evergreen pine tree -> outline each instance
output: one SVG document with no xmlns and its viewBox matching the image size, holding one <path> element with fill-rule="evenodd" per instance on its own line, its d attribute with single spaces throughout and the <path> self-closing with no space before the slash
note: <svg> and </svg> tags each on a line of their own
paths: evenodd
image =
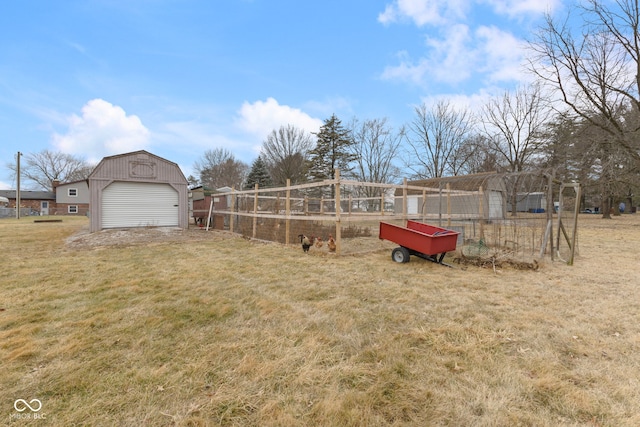
<svg viewBox="0 0 640 427">
<path fill-rule="evenodd" d="M 353 143 L 349 130 L 342 126 L 341 122 L 334 113 L 330 118 L 325 120 L 323 125 L 318 133 L 314 133 L 317 137 L 317 146 L 310 152 L 309 169 L 310 177 L 315 180 L 330 179 L 334 179 L 336 170 L 340 170 L 342 175 L 346 176 L 351 169 L 350 164 L 354 159 L 350 149 Z"/>
<path fill-rule="evenodd" d="M 249 174 L 246 182 L 245 189 L 254 189 L 256 182 L 260 188 L 272 186 L 272 181 L 270 176 L 266 165 L 261 156 L 259 156 L 253 163 Z"/>
</svg>

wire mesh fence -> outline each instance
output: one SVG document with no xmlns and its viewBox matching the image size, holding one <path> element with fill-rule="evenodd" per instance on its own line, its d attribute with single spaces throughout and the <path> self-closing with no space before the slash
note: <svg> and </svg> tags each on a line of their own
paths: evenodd
<svg viewBox="0 0 640 427">
<path fill-rule="evenodd" d="M 233 190 L 212 194 L 207 214 L 208 226 L 232 231 L 252 238 L 288 244 L 299 244 L 302 234 L 312 240 L 311 251 L 332 252 L 339 254 L 362 253 L 392 248 L 394 243 L 380 240 L 378 235 L 380 221 L 403 226 L 407 220 L 416 220 L 459 232 L 455 256 L 464 259 L 514 260 L 529 263 L 546 256 L 556 256 L 564 261 L 572 258 L 577 225 L 576 217 L 579 184 L 567 186 L 540 172 L 536 173 L 502 174 L 493 173 L 414 181 L 404 180 L 402 184 L 370 183 L 338 179 L 276 188 L 257 188 L 240 191 Z M 330 240 L 336 241 L 336 249 L 331 251 L 326 243 Z"/>
</svg>

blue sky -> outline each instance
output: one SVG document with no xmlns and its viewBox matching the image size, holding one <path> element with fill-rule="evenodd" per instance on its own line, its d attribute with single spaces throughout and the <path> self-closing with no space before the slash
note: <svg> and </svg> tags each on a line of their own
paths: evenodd
<svg viewBox="0 0 640 427">
<path fill-rule="evenodd" d="M 395 129 L 414 119 L 414 106 L 444 98 L 457 105 L 475 108 L 490 96 L 529 80 L 522 68 L 523 42 L 541 22 L 544 12 L 561 13 L 563 0 L 174 0 L 25 0 L 2 2 L 0 10 L 0 189 L 16 188 L 6 164 L 15 161 L 16 152 L 29 153 L 47 149 L 66 152 L 97 163 L 102 157 L 142 149 L 179 164 L 186 177 L 193 172 L 193 165 L 208 148 L 224 147 L 249 165 L 257 157 L 259 147 L 270 131 L 288 123 L 311 132 L 317 132 L 323 120 L 335 113 L 345 124 L 355 117 L 361 120 L 386 118 Z"/>
</svg>

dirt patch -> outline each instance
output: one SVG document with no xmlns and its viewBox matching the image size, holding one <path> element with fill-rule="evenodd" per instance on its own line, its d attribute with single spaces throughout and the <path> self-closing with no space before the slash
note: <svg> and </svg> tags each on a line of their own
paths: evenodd
<svg viewBox="0 0 640 427">
<path fill-rule="evenodd" d="M 150 227 L 123 229 L 108 229 L 92 233 L 89 232 L 88 227 L 85 227 L 65 240 L 68 248 L 79 250 L 94 249 L 104 247 L 118 247 L 145 246 L 155 244 L 164 244 L 172 242 L 185 242 L 218 239 L 225 239 L 237 237 L 237 235 L 227 232 L 215 230 L 207 231 L 203 229 L 195 227 L 184 229 L 176 227 Z"/>
<path fill-rule="evenodd" d="M 88 225 L 65 240 L 68 248 L 76 250 L 83 250 L 112 247 L 151 246 L 149 245 L 180 242 L 184 243 L 209 240 L 221 240 L 243 238 L 256 243 L 263 243 L 283 245 L 279 242 L 272 242 L 259 239 L 254 239 L 235 233 L 219 230 L 208 230 L 193 226 L 186 229 L 175 227 L 147 227 L 123 229 L 108 229 L 93 233 L 89 232 Z M 375 237 L 362 237 L 351 239 L 343 239 L 342 255 L 359 255 L 385 250 L 390 250 L 394 245 L 388 242 L 384 242 Z M 330 254 L 325 242 L 320 248 L 313 246 L 309 254 L 320 255 Z M 292 247 L 301 246 L 297 243 L 290 243 Z"/>
<path fill-rule="evenodd" d="M 461 253 L 453 257 L 452 261 L 457 264 L 475 266 L 485 268 L 494 268 L 492 269 L 507 267 L 513 268 L 519 270 L 532 270 L 536 271 L 540 266 L 537 260 L 533 260 L 530 262 L 516 260 L 507 258 L 505 259 L 501 259 L 495 256 L 475 257 L 468 257 Z"/>
</svg>

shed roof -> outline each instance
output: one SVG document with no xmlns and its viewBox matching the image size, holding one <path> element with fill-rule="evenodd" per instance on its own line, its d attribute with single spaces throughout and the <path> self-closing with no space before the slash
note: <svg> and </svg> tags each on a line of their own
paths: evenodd
<svg viewBox="0 0 640 427">
<path fill-rule="evenodd" d="M 136 151 L 125 153 L 109 156 L 104 157 L 93 170 L 87 179 L 91 179 L 100 172 L 101 169 L 104 164 L 105 163 L 126 157 L 134 157 L 138 155 L 142 155 L 152 157 L 165 163 L 175 167 L 179 171 L 182 176 L 181 177 L 186 183 L 187 181 L 178 164 L 166 159 L 151 153 L 145 150 Z"/>
</svg>

